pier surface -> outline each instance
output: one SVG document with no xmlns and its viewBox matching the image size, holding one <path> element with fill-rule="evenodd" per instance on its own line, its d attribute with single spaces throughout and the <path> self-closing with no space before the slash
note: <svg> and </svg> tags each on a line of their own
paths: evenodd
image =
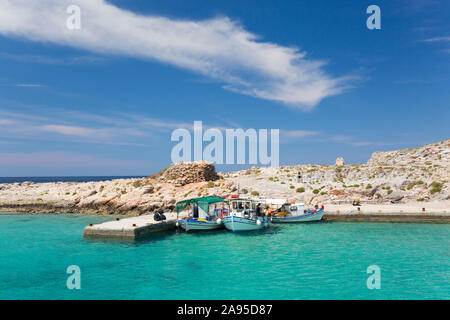
<svg viewBox="0 0 450 320">
<path fill-rule="evenodd" d="M 91 238 L 111 238 L 134 239 L 138 239 L 146 237 L 153 233 L 173 229 L 175 228 L 177 216 L 175 212 L 164 213 L 166 220 L 162 221 L 155 221 L 153 215 L 142 215 L 142 216 L 126 218 L 88 226 L 84 230 L 84 237 Z"/>
<path fill-rule="evenodd" d="M 365 222 L 406 222 L 429 223 L 450 223 L 450 208 L 443 206 L 430 206 L 427 204 L 420 205 L 416 204 L 413 205 L 403 204 L 379 205 L 365 204 L 359 207 L 350 205 L 337 205 L 329 204 L 325 206 L 325 212 L 323 218 L 324 221 L 342 221 Z"/>
</svg>

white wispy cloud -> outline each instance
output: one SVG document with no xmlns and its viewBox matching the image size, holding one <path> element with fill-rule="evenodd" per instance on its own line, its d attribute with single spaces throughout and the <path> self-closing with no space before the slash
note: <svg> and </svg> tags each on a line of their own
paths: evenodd
<svg viewBox="0 0 450 320">
<path fill-rule="evenodd" d="M 87 55 L 81 56 L 55 57 L 46 56 L 42 55 L 22 54 L 14 53 L 0 52 L 0 58 L 5 58 L 13 61 L 29 63 L 34 63 L 54 65 L 76 65 L 97 64 L 106 62 L 108 60 L 106 58 L 102 57 Z"/>
<path fill-rule="evenodd" d="M 111 136 L 111 133 L 109 129 L 95 129 L 77 126 L 61 125 L 45 125 L 41 126 L 42 130 L 71 136 L 88 137 L 106 138 Z"/>
<path fill-rule="evenodd" d="M 317 131 L 307 130 L 289 130 L 281 129 L 280 132 L 280 138 L 282 142 L 289 141 L 297 140 L 300 139 L 317 135 L 321 132 Z"/>
<path fill-rule="evenodd" d="M 178 128 L 192 129 L 193 123 L 185 123 L 147 117 L 142 115 L 115 113 L 108 115 L 102 115 L 77 111 L 57 109 L 48 109 L 42 108 L 39 116 L 31 115 L 26 111 L 18 112 L 0 109 L 0 138 L 54 141 L 68 141 L 80 143 L 91 143 L 147 147 L 157 139 L 166 139 L 171 130 Z"/>
<path fill-rule="evenodd" d="M 341 93 L 347 85 L 348 78 L 336 78 L 329 75 L 323 69 L 325 62 L 307 57 L 307 53 L 295 47 L 289 47 L 262 41 L 260 37 L 246 30 L 241 24 L 225 16 L 201 21 L 174 19 L 159 16 L 141 15 L 121 9 L 103 0 L 63 0 L 59 1 L 43 0 L 1 0 L 0 5 L 0 34 L 42 42 L 49 42 L 104 54 L 154 60 L 187 69 L 224 83 L 224 88 L 232 91 L 305 109 L 311 109 L 324 98 Z M 69 30 L 66 26 L 67 15 L 66 8 L 74 4 L 81 7 L 81 30 Z"/>
<path fill-rule="evenodd" d="M 450 37 L 432 37 L 434 38 L 429 38 L 422 41 L 426 42 L 450 42 Z"/>
<path fill-rule="evenodd" d="M 104 158 L 94 155 L 69 152 L 55 151 L 57 152 L 15 152 L 11 153 L 5 152 L 0 152 L 0 166 L 15 167 L 46 168 L 67 168 L 71 169 L 76 168 L 116 168 L 137 167 L 141 168 L 149 165 L 148 162 L 133 160 L 127 160 Z"/>
<path fill-rule="evenodd" d="M 42 84 L 30 83 L 21 83 L 14 85 L 17 87 L 44 87 L 46 86 Z"/>
</svg>

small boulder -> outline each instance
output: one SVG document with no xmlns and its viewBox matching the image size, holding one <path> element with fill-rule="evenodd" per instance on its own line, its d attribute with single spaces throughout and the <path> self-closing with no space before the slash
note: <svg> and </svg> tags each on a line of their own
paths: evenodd
<svg viewBox="0 0 450 320">
<path fill-rule="evenodd" d="M 395 191 L 390 194 L 388 194 L 385 198 L 393 203 L 398 202 L 404 198 L 404 193 L 399 191 Z"/>
</svg>

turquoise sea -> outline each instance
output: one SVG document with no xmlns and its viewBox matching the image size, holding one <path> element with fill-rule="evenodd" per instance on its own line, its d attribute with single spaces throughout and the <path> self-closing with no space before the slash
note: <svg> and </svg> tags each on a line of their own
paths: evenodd
<svg viewBox="0 0 450 320">
<path fill-rule="evenodd" d="M 134 242 L 85 240 L 82 235 L 83 229 L 88 223 L 96 223 L 113 219 L 109 217 L 74 215 L 0 215 L 0 299 L 450 299 L 450 224 L 368 223 L 321 223 L 274 226 L 267 230 L 243 234 L 235 234 L 224 231 L 190 234 L 174 232 L 155 236 L 145 241 Z M 81 270 L 81 290 L 69 290 L 66 286 L 66 267 L 77 264 Z M 366 283 L 368 276 L 366 270 L 369 265 L 377 265 L 381 271 L 381 289 L 368 290 Z"/>
</svg>

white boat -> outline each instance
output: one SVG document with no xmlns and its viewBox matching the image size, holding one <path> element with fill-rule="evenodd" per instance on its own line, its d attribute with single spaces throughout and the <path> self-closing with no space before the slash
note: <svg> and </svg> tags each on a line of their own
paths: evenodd
<svg viewBox="0 0 450 320">
<path fill-rule="evenodd" d="M 181 219 L 177 221 L 179 227 L 183 229 L 187 232 L 192 231 L 203 231 L 217 229 L 223 227 L 222 223 L 220 219 L 216 220 L 194 219 L 196 218 L 187 218 L 185 219 Z"/>
<path fill-rule="evenodd" d="M 230 202 L 231 208 L 231 212 L 227 215 L 223 217 L 223 223 L 226 229 L 234 232 L 243 231 L 248 231 L 261 229 L 270 226 L 270 221 L 265 215 L 260 212 L 262 210 L 257 210 L 257 202 L 253 200 L 239 199 L 232 199 Z"/>
<path fill-rule="evenodd" d="M 189 205 L 191 205 L 191 211 L 189 215 L 177 220 L 177 226 L 183 229 L 187 232 L 192 231 L 202 231 L 218 229 L 223 227 L 222 218 L 223 212 L 227 210 L 225 208 L 210 210 L 210 205 L 214 203 L 224 202 L 223 198 L 215 196 L 207 196 L 209 197 L 195 198 L 182 201 L 176 203 L 177 215 Z"/>
<path fill-rule="evenodd" d="M 304 203 L 296 203 L 294 202 L 290 204 L 284 204 L 277 212 L 272 215 L 272 223 L 291 223 L 304 222 L 319 221 L 322 219 L 324 211 L 324 207 L 314 210 L 304 210 Z"/>
</svg>

